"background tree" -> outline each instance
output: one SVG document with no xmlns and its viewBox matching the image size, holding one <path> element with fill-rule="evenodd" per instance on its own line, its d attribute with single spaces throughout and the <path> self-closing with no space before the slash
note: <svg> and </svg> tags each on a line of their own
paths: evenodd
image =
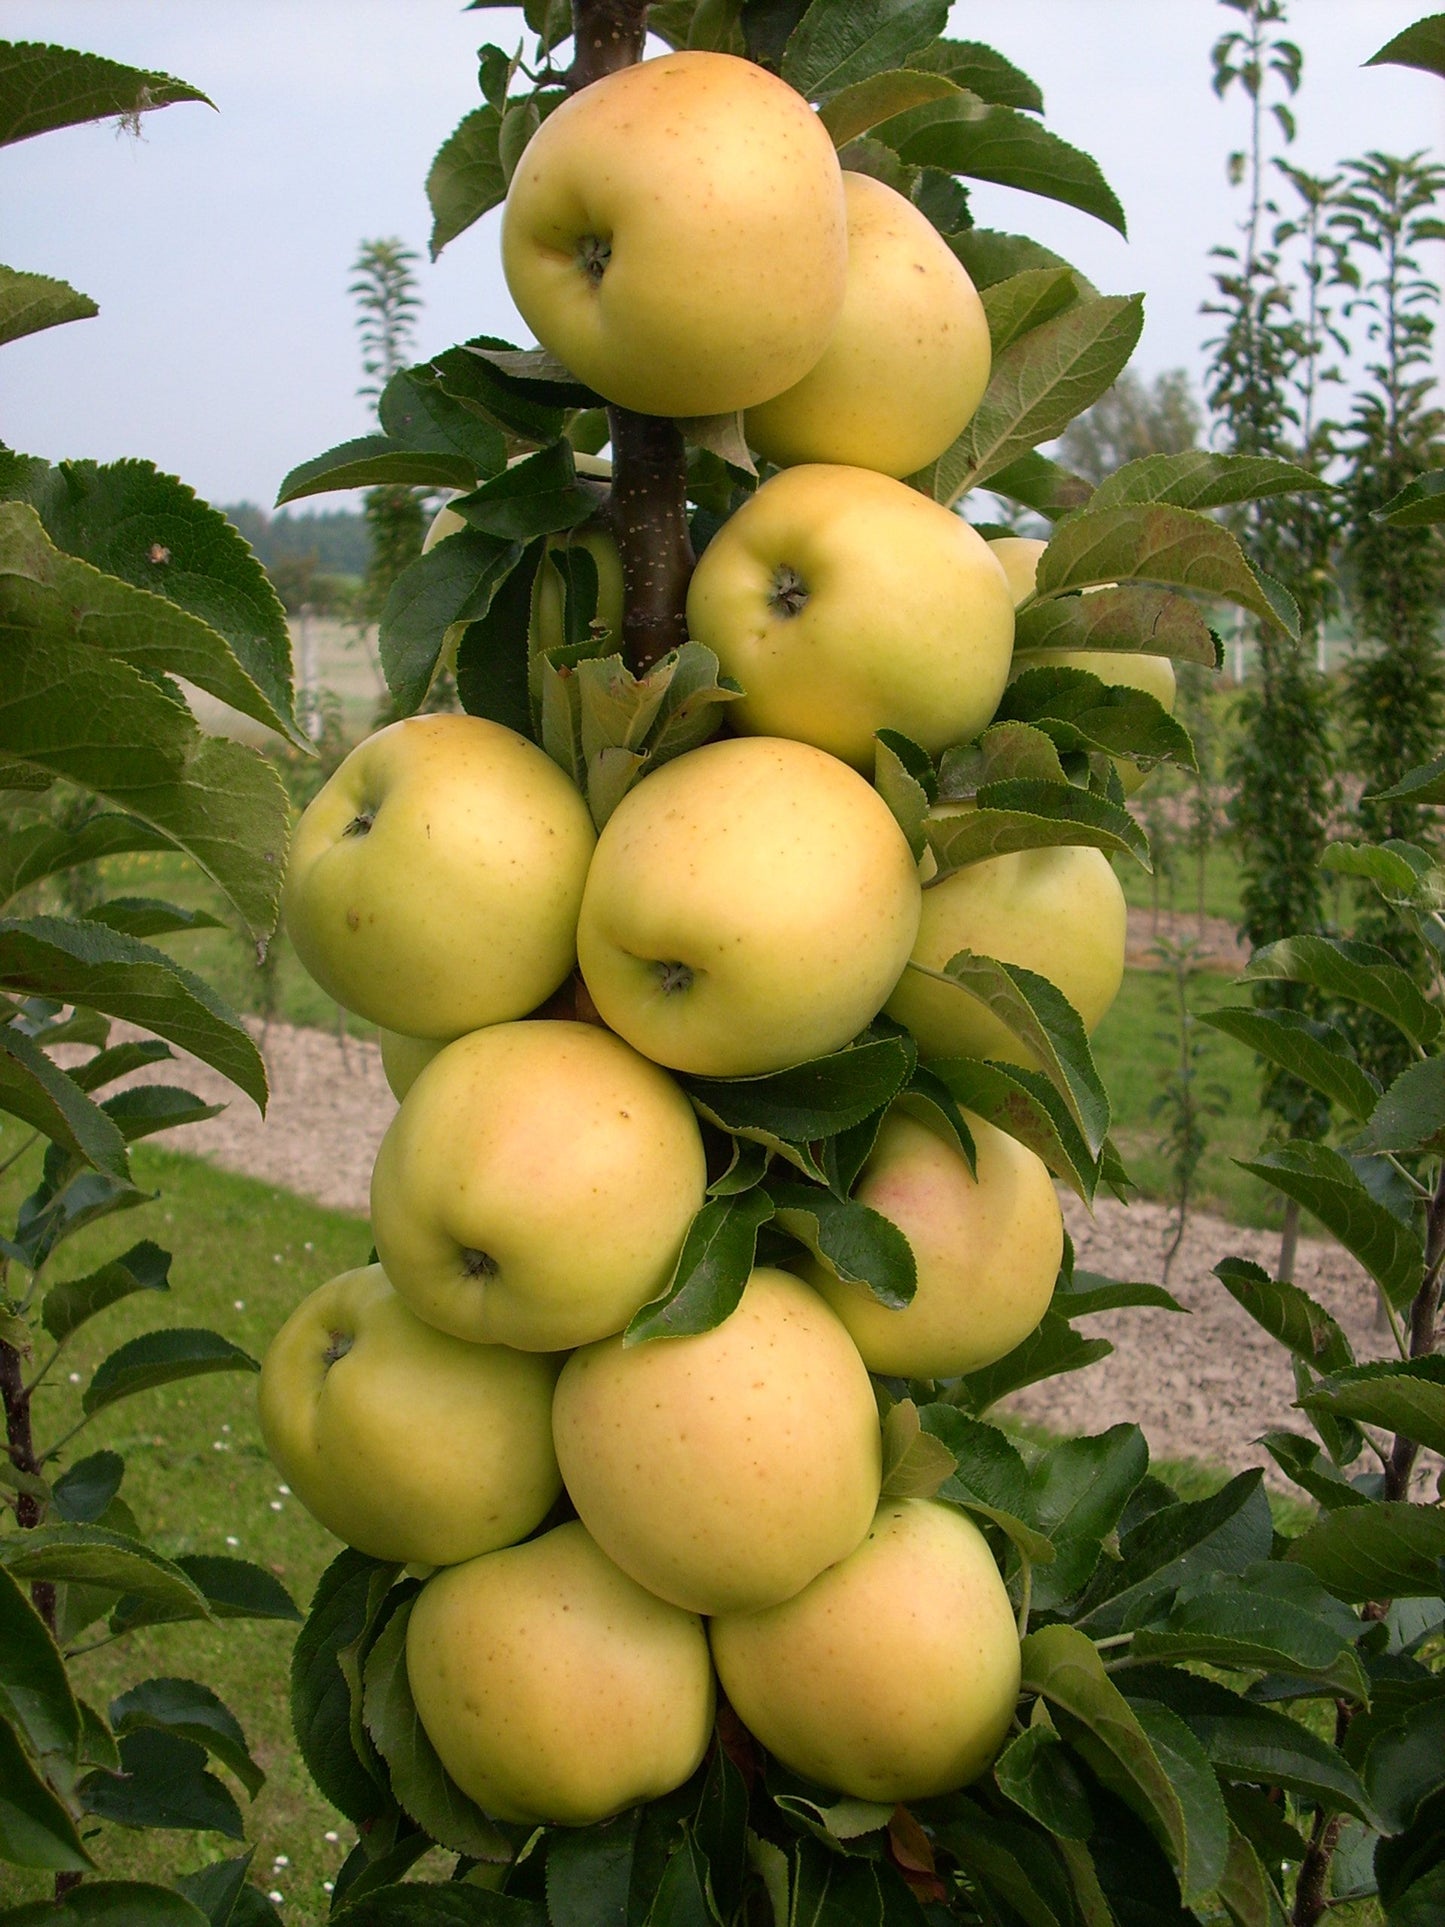
<svg viewBox="0 0 1445 1927">
<path fill-rule="evenodd" d="M 378 404 L 386 385 L 412 356 L 415 322 L 422 305 L 416 282 L 417 255 L 394 237 L 363 241 L 352 271 L 354 276 L 348 290 L 357 303 L 364 381 L 356 392 Z M 383 485 L 369 489 L 364 499 L 364 516 L 369 539 L 369 558 L 361 595 L 361 616 L 367 623 L 378 622 L 395 578 L 420 554 L 426 526 L 427 490 L 397 485 Z"/>
<path fill-rule="evenodd" d="M 1164 370 L 1148 383 L 1127 368 L 1104 396 L 1070 425 L 1059 442 L 1059 458 L 1067 468 L 1096 485 L 1127 462 L 1156 453 L 1180 453 L 1200 445 L 1204 424 L 1186 369 Z"/>
</svg>

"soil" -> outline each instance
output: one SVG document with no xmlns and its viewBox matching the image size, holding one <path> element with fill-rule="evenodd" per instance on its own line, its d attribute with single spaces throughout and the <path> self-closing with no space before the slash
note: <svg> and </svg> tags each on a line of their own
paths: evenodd
<svg viewBox="0 0 1445 1927">
<path fill-rule="evenodd" d="M 1238 1254 L 1271 1268 L 1278 1256 L 1278 1237 L 1203 1215 L 1192 1219 L 1170 1274 L 1170 1287 L 1186 1313 L 1149 1309 L 1104 1313 L 1080 1322 L 1080 1331 L 1112 1340 L 1113 1354 L 1085 1371 L 1027 1389 L 1010 1402 L 1019 1416 L 1057 1432 L 1094 1432 L 1131 1419 L 1143 1427 L 1156 1459 L 1195 1458 L 1233 1468 L 1266 1465 L 1274 1485 L 1288 1490 L 1257 1440 L 1266 1430 L 1309 1430 L 1293 1405 L 1294 1389 L 1286 1354 L 1259 1330 L 1211 1274 L 1220 1258 Z M 342 1211 L 366 1214 L 371 1167 L 379 1141 L 395 1109 L 374 1043 L 274 1023 L 261 1038 L 273 1094 L 266 1119 L 202 1064 L 159 1065 L 142 1074 L 154 1082 L 180 1082 L 213 1100 L 232 1099 L 221 1116 L 186 1128 L 173 1142 L 180 1148 Z M 1063 1204 L 1080 1267 L 1117 1279 L 1160 1281 L 1171 1216 L 1161 1204 L 1100 1202 L 1093 1214 L 1070 1195 Z M 1381 1356 L 1392 1346 L 1388 1332 L 1377 1327 L 1373 1291 L 1360 1268 L 1332 1242 L 1300 1240 L 1295 1278 L 1341 1322 L 1361 1358 Z"/>
</svg>

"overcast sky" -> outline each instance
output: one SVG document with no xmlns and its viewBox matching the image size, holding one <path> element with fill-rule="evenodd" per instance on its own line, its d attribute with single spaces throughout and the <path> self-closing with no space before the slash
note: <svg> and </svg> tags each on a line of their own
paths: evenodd
<svg viewBox="0 0 1445 1927">
<path fill-rule="evenodd" d="M 0 17 L 6 37 L 83 47 L 182 77 L 208 94 L 219 111 L 184 103 L 147 116 L 139 142 L 106 127 L 69 128 L 0 151 L 0 261 L 64 278 L 99 301 L 101 315 L 0 349 L 0 441 L 47 458 L 146 456 L 214 500 L 269 503 L 289 467 L 367 428 L 348 271 L 363 238 L 397 235 L 423 255 L 418 350 L 427 355 L 479 331 L 525 339 L 499 274 L 497 211 L 425 264 L 429 217 L 422 184 L 434 150 L 478 99 L 474 51 L 484 40 L 516 45 L 521 15 L 500 9 L 468 13 L 452 0 L 9 0 Z M 1105 292 L 1145 291 L 1148 319 L 1135 366 L 1145 376 L 1178 365 L 1200 370 L 1212 245 L 1229 240 L 1243 200 L 1225 184 L 1225 153 L 1245 139 L 1244 97 L 1220 104 L 1209 87 L 1208 47 L 1240 17 L 1210 0 L 959 0 L 949 31 L 993 44 L 1042 85 L 1050 129 L 1094 154 L 1127 210 L 1130 240 L 1071 210 L 1003 188 L 973 189 L 978 223 L 1033 234 L 1075 262 Z M 1397 67 L 1360 70 L 1373 50 L 1431 7 L 1428 0 L 1294 0 L 1291 28 L 1307 56 L 1294 159 L 1315 171 L 1370 148 L 1445 153 L 1445 82 Z"/>
</svg>

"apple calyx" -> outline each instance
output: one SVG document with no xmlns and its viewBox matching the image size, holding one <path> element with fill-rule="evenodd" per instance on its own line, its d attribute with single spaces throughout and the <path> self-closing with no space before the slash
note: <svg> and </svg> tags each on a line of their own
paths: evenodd
<svg viewBox="0 0 1445 1927">
<path fill-rule="evenodd" d="M 787 565 L 780 565 L 775 573 L 772 591 L 768 599 L 769 608 L 786 619 L 798 616 L 809 600 L 809 592 L 798 573 Z"/>
<path fill-rule="evenodd" d="M 660 989 L 665 996 L 671 996 L 687 991 L 694 981 L 695 973 L 690 966 L 678 961 L 667 962 L 659 961 L 654 965 Z"/>
<path fill-rule="evenodd" d="M 461 1252 L 463 1269 L 467 1277 L 472 1280 L 484 1279 L 497 1276 L 501 1270 L 497 1260 L 487 1252 L 474 1248 L 462 1247 Z"/>
<path fill-rule="evenodd" d="M 610 242 L 590 233 L 579 238 L 576 250 L 576 262 L 583 274 L 594 287 L 600 285 L 611 258 L 612 251 Z"/>
<path fill-rule="evenodd" d="M 345 827 L 342 832 L 343 837 L 363 836 L 369 833 L 375 821 L 375 811 L 364 810 L 359 812 Z"/>
<path fill-rule="evenodd" d="M 337 1330 L 331 1330 L 328 1335 L 329 1342 L 323 1355 L 323 1363 L 328 1370 L 351 1350 L 355 1342 L 354 1335 Z"/>
</svg>

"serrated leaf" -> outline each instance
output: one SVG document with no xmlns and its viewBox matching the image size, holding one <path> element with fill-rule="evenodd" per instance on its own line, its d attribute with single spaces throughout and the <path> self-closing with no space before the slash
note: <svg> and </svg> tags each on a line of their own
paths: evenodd
<svg viewBox="0 0 1445 1927">
<path fill-rule="evenodd" d="M 1007 686 L 996 713 L 997 719 L 1024 722 L 1048 734 L 1061 753 L 1099 751 L 1108 755 L 1133 754 L 1148 762 L 1167 760 L 1191 771 L 1197 767 L 1190 734 L 1151 693 L 1127 683 L 1104 681 L 1105 673 L 1066 664 L 1028 665 L 1028 658 Z"/>
<path fill-rule="evenodd" d="M 471 489 L 477 484 L 476 463 L 457 453 L 401 447 L 387 435 L 373 434 L 342 443 L 290 469 L 276 494 L 277 507 L 309 496 L 339 490 L 381 486 Z"/>
<path fill-rule="evenodd" d="M 1390 1152 L 1406 1155 L 1437 1148 L 1445 1125 L 1445 1059 L 1433 1057 L 1411 1065 L 1397 1077 L 1379 1099 L 1363 1131 L 1351 1143 L 1350 1152 Z M 1356 1116 L 1368 1115 L 1356 1110 Z"/>
<path fill-rule="evenodd" d="M 1135 348 L 1143 322 L 1141 296 L 1085 298 L 1015 342 L 994 364 L 985 396 L 969 425 L 945 454 L 910 480 L 937 501 L 950 504 L 1058 434 L 1113 384 Z"/>
<path fill-rule="evenodd" d="M 1423 804 L 1445 803 L 1445 755 L 1428 764 L 1412 769 L 1393 787 L 1369 794 L 1361 800 L 1369 802 L 1408 800 Z"/>
<path fill-rule="evenodd" d="M 1340 1695 L 1364 1703 L 1369 1697 L 1369 1685 L 1351 1640 L 1356 1624 L 1323 1595 L 1315 1596 L 1303 1570 L 1271 1562 L 1237 1575 L 1211 1575 L 1207 1581 L 1180 1589 L 1166 1618 L 1136 1632 L 1130 1650 L 1131 1659 L 1203 1663 L 1217 1668 L 1272 1671 L 1321 1682 Z"/>
<path fill-rule="evenodd" d="M 1220 454 L 1194 449 L 1173 454 L 1153 454 L 1126 463 L 1099 484 L 1090 503 L 1093 509 L 1113 508 L 1130 504 L 1163 503 L 1200 511 L 1290 493 L 1330 490 L 1331 485 L 1314 472 L 1284 460 L 1262 456 Z"/>
<path fill-rule="evenodd" d="M 1273 1280 L 1257 1263 L 1230 1257 L 1217 1264 L 1213 1272 L 1233 1298 L 1269 1335 L 1321 1373 L 1347 1368 L 1354 1362 L 1349 1340 L 1333 1316 L 1292 1281 Z"/>
<path fill-rule="evenodd" d="M 529 627 L 538 567 L 542 565 L 545 545 L 537 540 L 522 551 L 515 566 L 496 583 L 486 614 L 465 624 L 457 641 L 455 673 L 458 697 L 468 714 L 482 716 L 530 737 L 531 733 L 531 675 Z"/>
<path fill-rule="evenodd" d="M 1368 1493 L 1351 1484 L 1325 1454 L 1317 1441 L 1298 1434 L 1273 1430 L 1262 1434 L 1260 1440 L 1285 1476 L 1309 1494 L 1324 1511 L 1331 1511 L 1346 1505 L 1365 1505 L 1371 1503 Z"/>
<path fill-rule="evenodd" d="M 86 910 L 86 919 L 140 939 L 204 929 L 225 928 L 221 921 L 201 910 L 183 908 L 158 899 L 142 897 L 118 897 L 97 904 Z"/>
<path fill-rule="evenodd" d="M 347 1548 L 332 1561 L 320 1578 L 306 1619 L 297 1635 L 290 1666 L 291 1722 L 306 1766 L 324 1796 L 360 1828 L 372 1828 L 391 1802 L 379 1760 L 367 1758 L 356 1746 L 359 1713 L 354 1723 L 351 1690 L 336 1656 L 364 1634 L 377 1588 L 388 1587 L 397 1570 Z M 369 1752 L 371 1742 L 360 1734 Z"/>
<path fill-rule="evenodd" d="M 896 68 L 937 40 L 948 22 L 948 0 L 857 0 L 842 10 L 831 0 L 814 0 L 789 38 L 780 71 L 783 79 L 807 98 L 817 100 Z"/>
<path fill-rule="evenodd" d="M 486 615 L 495 592 L 520 560 L 519 544 L 469 528 L 457 532 L 402 570 L 390 589 L 379 625 L 379 651 L 384 672 L 398 711 L 408 715 L 420 707 L 435 676 L 446 631 L 454 623 L 471 623 Z"/>
<path fill-rule="evenodd" d="M 882 1428 L 883 1448 L 881 1498 L 932 1498 L 957 1469 L 955 1455 L 936 1433 L 921 1430 L 918 1407 L 910 1398 L 896 1402 L 885 1415 Z"/>
<path fill-rule="evenodd" d="M 995 783 L 1022 779 L 1063 784 L 1068 780 L 1054 742 L 1043 730 L 1021 720 L 991 723 L 974 743 L 952 747 L 945 751 L 938 771 L 938 796 L 941 803 L 975 800 L 981 789 Z"/>
<path fill-rule="evenodd" d="M 1082 1602 L 1076 1620 L 1094 1636 L 1110 1634 L 1130 1624 L 1147 1605 L 1189 1583 L 1218 1575 L 1242 1572 L 1270 1557 L 1274 1531 L 1260 1472 L 1256 1468 L 1238 1475 L 1206 1499 L 1165 1504 L 1122 1536 L 1118 1559 L 1098 1568 Z"/>
<path fill-rule="evenodd" d="M 958 91 L 955 83 L 945 77 L 909 70 L 879 71 L 831 94 L 821 107 L 819 118 L 840 150 L 883 121 L 926 102 L 949 97 Z"/>
<path fill-rule="evenodd" d="M 1085 846 L 1130 855 L 1150 869 L 1148 838 L 1125 808 L 1094 792 L 1064 781 L 1011 779 L 986 785 L 978 793 L 976 807 L 932 813 L 924 820 L 925 837 L 937 866 L 929 884 L 940 882 L 968 865 L 1017 851 L 1064 846 Z"/>
<path fill-rule="evenodd" d="M 8 1723 L 18 1732 L 52 1784 L 67 1786 L 78 1762 L 82 1736 L 82 1719 L 64 1662 L 49 1629 L 17 1580 L 0 1566 L 0 1724 Z"/>
<path fill-rule="evenodd" d="M 193 1617 L 210 1617 L 202 1593 L 178 1562 L 168 1560 L 133 1538 L 90 1524 L 54 1524 L 33 1528 L 24 1533 L 0 1539 L 0 1563 L 17 1579 L 29 1582 L 44 1581 L 102 1587 L 114 1592 L 130 1592 L 161 1607 L 173 1607 Z"/>
<path fill-rule="evenodd" d="M 1437 13 L 1417 20 L 1391 39 L 1363 64 L 1367 66 L 1395 64 L 1419 69 L 1445 77 L 1445 19 Z"/>
<path fill-rule="evenodd" d="M 1297 1402 L 1312 1416 L 1319 1411 L 1383 1428 L 1435 1453 L 1445 1451 L 1445 1357 L 1427 1355 L 1411 1359 L 1378 1361 L 1336 1369 L 1301 1394 Z"/>
<path fill-rule="evenodd" d="M 1007 1747 L 994 1766 L 994 1780 L 1005 1796 L 1051 1833 L 1080 1841 L 1090 1838 L 1094 1824 L 1085 1784 L 1057 1731 L 1046 1721 L 1032 1725 Z"/>
<path fill-rule="evenodd" d="M 992 47 L 973 41 L 955 41 L 944 39 L 936 42 L 911 58 L 911 65 L 923 70 L 948 76 L 957 86 L 968 89 L 987 102 L 1042 113 L 1044 105 L 1042 93 L 1036 83 Z"/>
<path fill-rule="evenodd" d="M 506 1863 L 512 1858 L 510 1844 L 475 1804 L 466 1797 L 446 1773 L 421 1724 L 411 1694 L 405 1662 L 405 1645 L 412 1604 L 408 1599 L 389 1619 L 366 1660 L 364 1711 L 366 1728 L 390 1770 L 393 1791 L 407 1812 L 442 1845 L 475 1858 Z"/>
<path fill-rule="evenodd" d="M 1028 652 L 1035 649 L 1154 654 L 1215 668 L 1217 654 L 1214 639 L 1198 608 L 1184 596 L 1145 583 L 1098 589 L 1095 593 L 1032 601 L 1016 615 L 1014 661 L 1020 669 L 1028 668 Z M 994 475 L 990 487 L 1002 479 Z"/>
<path fill-rule="evenodd" d="M 190 85 L 162 72 L 138 69 L 93 53 L 51 45 L 12 42 L 6 45 L 0 67 L 0 147 L 63 127 L 109 118 L 131 121 L 143 113 L 186 100 L 212 105 L 208 98 Z"/>
<path fill-rule="evenodd" d="M 478 336 L 433 358 L 430 367 L 442 391 L 509 436 L 537 445 L 547 444 L 563 432 L 569 408 L 586 405 L 576 397 L 584 393 L 571 378 L 555 381 L 536 378 L 534 361 L 498 337 Z"/>
<path fill-rule="evenodd" d="M 198 1681 L 164 1676 L 139 1682 L 111 1702 L 108 1711 L 111 1726 L 118 1738 L 145 1728 L 163 1732 L 197 1743 L 234 1773 L 253 1800 L 267 1778 L 253 1758 L 238 1720 L 218 1696 Z"/>
<path fill-rule="evenodd" d="M 1258 1055 L 1309 1085 L 1356 1119 L 1369 1118 L 1380 1095 L 1372 1078 L 1359 1066 L 1342 1031 L 1287 1009 L 1267 1010 L 1225 1007 L 1197 1014 L 1198 1021 L 1246 1045 Z"/>
<path fill-rule="evenodd" d="M 1009 186 L 1072 206 L 1127 234 L 1123 210 L 1093 159 L 1015 109 L 987 103 L 963 91 L 956 99 L 923 105 L 880 125 L 875 133 L 909 165 L 937 167 L 949 173 Z"/>
<path fill-rule="evenodd" d="M 723 1128 L 742 1136 L 761 1131 L 784 1141 L 804 1143 L 826 1138 L 862 1122 L 897 1095 L 914 1068 L 916 1054 L 909 1039 L 899 1034 L 866 1036 L 856 1043 L 819 1059 L 763 1076 L 729 1080 L 699 1077 L 680 1078 L 689 1095 Z"/>
<path fill-rule="evenodd" d="M 170 1328 L 144 1333 L 120 1346 L 98 1365 L 82 1395 L 82 1407 L 88 1417 L 119 1400 L 166 1383 L 205 1374 L 236 1371 L 259 1372 L 261 1364 L 248 1353 L 216 1332 L 195 1328 Z"/>
<path fill-rule="evenodd" d="M 702 1333 L 722 1323 L 736 1307 L 754 1266 L 758 1231 L 774 1216 L 772 1198 L 758 1187 L 736 1195 L 707 1199 L 691 1223 L 672 1279 L 665 1296 L 641 1308 L 630 1321 L 623 1336 L 625 1345 L 661 1338 Z"/>
<path fill-rule="evenodd" d="M 971 227 L 948 237 L 949 246 L 964 266 L 979 292 L 1017 273 L 1036 268 L 1068 268 L 1075 274 L 1082 292 L 1093 294 L 1097 292 L 1066 260 L 1030 237 Z"/>
<path fill-rule="evenodd" d="M 473 528 L 511 543 L 527 543 L 539 536 L 575 529 L 597 513 L 598 500 L 595 490 L 577 478 L 570 444 L 562 438 L 484 482 L 472 492 L 454 499 L 447 505 Z"/>
<path fill-rule="evenodd" d="M 865 1286 L 880 1303 L 900 1310 L 912 1301 L 917 1283 L 916 1261 L 906 1236 L 889 1218 L 854 1199 L 837 1199 L 828 1191 L 808 1185 L 783 1182 L 769 1186 L 776 1223 L 840 1279 Z"/>
<path fill-rule="evenodd" d="M 0 1025 L 0 1109 L 42 1134 L 64 1151 L 123 1182 L 130 1182 L 130 1172 L 123 1134 L 99 1106 L 93 1103 L 35 1042 L 11 1024 Z"/>
<path fill-rule="evenodd" d="M 993 356 L 997 358 L 1017 340 L 1072 305 L 1079 297 L 1079 289 L 1072 270 L 1065 268 L 1035 268 L 1022 271 L 983 290 L 981 297 L 988 323 Z"/>
<path fill-rule="evenodd" d="M 503 114 L 490 103 L 467 114 L 436 153 L 426 178 L 426 191 L 433 218 L 429 249 L 433 261 L 445 246 L 506 197 L 507 183 L 499 148 Z"/>
<path fill-rule="evenodd" d="M 1044 1074 L 1017 1066 L 974 1059 L 936 1060 L 929 1068 L 943 1080 L 959 1105 L 1014 1137 L 1040 1157 L 1052 1172 L 1087 1202 L 1093 1199 L 1099 1176 L 1098 1163 L 1059 1093 Z"/>
<path fill-rule="evenodd" d="M 104 1523 L 122 1482 L 125 1468 L 123 1458 L 113 1450 L 102 1450 L 75 1462 L 55 1480 L 51 1495 L 57 1517 L 69 1523 Z"/>
<path fill-rule="evenodd" d="M 24 1867 L 57 1872 L 85 1872 L 94 1866 L 69 1811 L 28 1756 L 8 1720 L 0 1719 L 0 1855 L 5 1861 Z M 33 1921 L 48 1922 L 55 1917 L 49 1900 L 35 1903 L 43 1912 L 27 1909 Z M 138 1918 L 132 1927 L 144 1927 Z"/>
<path fill-rule="evenodd" d="M 1035 450 L 1027 452 L 991 474 L 987 486 L 991 492 L 1032 509 L 1051 520 L 1084 506 L 1092 496 L 1092 484 Z M 1076 273 L 1075 280 L 1083 285 Z"/>
<path fill-rule="evenodd" d="M 192 1740 L 153 1727 L 141 1727 L 120 1741 L 121 1775 L 91 1774 L 79 1789 L 88 1813 L 127 1827 L 181 1829 L 220 1833 L 232 1839 L 244 1838 L 244 1824 L 237 1803 L 227 1788 L 206 1769 L 206 1749 Z"/>
<path fill-rule="evenodd" d="M 1167 584 L 1235 602 L 1271 625 L 1282 621 L 1281 614 L 1229 530 L 1203 513 L 1165 503 L 1128 504 L 1116 507 L 1099 507 L 1097 491 L 1089 506 L 1058 525 L 1039 561 L 1035 592 L 1043 598 L 1071 590 L 1136 580 Z M 1298 617 L 1285 625 L 1293 636 L 1298 634 Z"/>
<path fill-rule="evenodd" d="M 1235 1160 L 1245 1169 L 1313 1212 L 1351 1254 L 1355 1256 L 1397 1309 L 1407 1306 L 1417 1292 L 1424 1272 L 1424 1252 L 1417 1233 L 1372 1196 L 1346 1158 L 1328 1146 L 1300 1141 L 1264 1149 L 1252 1160 Z"/>
<path fill-rule="evenodd" d="M 165 953 L 101 926 L 50 917 L 0 919 L 0 985 L 26 993 L 57 996 L 135 1023 L 193 1053 L 243 1090 L 264 1111 L 267 1094 L 264 1062 L 244 1026 L 203 981 L 174 963 Z"/>
<path fill-rule="evenodd" d="M 226 1108 L 225 1104 L 209 1104 L 191 1092 L 168 1085 L 144 1084 L 132 1086 L 103 1100 L 102 1110 L 116 1123 L 127 1143 L 185 1124 L 207 1120 L 218 1115 Z"/>
<path fill-rule="evenodd" d="M 1084 1369 L 1110 1355 L 1114 1348 L 1106 1339 L 1081 1337 L 1066 1320 L 1049 1311 L 1034 1331 L 1005 1357 L 957 1380 L 954 1395 L 975 1414 L 982 1414 L 1010 1394 L 1036 1382 Z"/>
<path fill-rule="evenodd" d="M 1310 984 L 1334 998 L 1361 1004 L 1388 1020 L 1414 1044 L 1428 1047 L 1441 1032 L 1440 1010 L 1423 996 L 1407 972 L 1383 948 L 1353 940 L 1298 935 L 1256 949 L 1241 977 L 1245 981 L 1288 981 Z"/>
<path fill-rule="evenodd" d="M 97 304 L 89 297 L 62 281 L 42 274 L 0 266 L 0 345 L 69 322 L 94 317 L 99 311 Z"/>
<path fill-rule="evenodd" d="M 939 1496 L 957 1503 L 979 1502 L 1036 1522 L 1030 1500 L 1028 1473 L 1018 1449 L 999 1428 L 967 1415 L 945 1401 L 933 1401 L 921 1407 L 918 1414 L 921 1431 L 945 1447 L 954 1463 Z"/>
<path fill-rule="evenodd" d="M 706 451 L 724 463 L 746 475 L 756 477 L 758 471 L 746 439 L 743 412 L 735 412 L 710 416 L 677 418 L 677 427 L 689 446 Z"/>
<path fill-rule="evenodd" d="M 43 1300 L 42 1323 L 51 1337 L 61 1343 L 97 1312 L 139 1291 L 168 1292 L 171 1255 L 152 1242 L 145 1239 L 95 1271 L 76 1278 L 60 1281 L 52 1285 Z"/>
<path fill-rule="evenodd" d="M 1033 1464 L 1027 1513 L 1049 1537 L 1057 1554 L 1052 1568 L 1035 1575 L 1034 1602 L 1038 1610 L 1055 1610 L 1087 1584 L 1098 1564 L 1105 1538 L 1116 1529 L 1128 1500 L 1147 1472 L 1150 1454 L 1139 1427 L 1122 1423 L 1097 1435 L 1065 1440 L 1050 1448 Z"/>
</svg>

